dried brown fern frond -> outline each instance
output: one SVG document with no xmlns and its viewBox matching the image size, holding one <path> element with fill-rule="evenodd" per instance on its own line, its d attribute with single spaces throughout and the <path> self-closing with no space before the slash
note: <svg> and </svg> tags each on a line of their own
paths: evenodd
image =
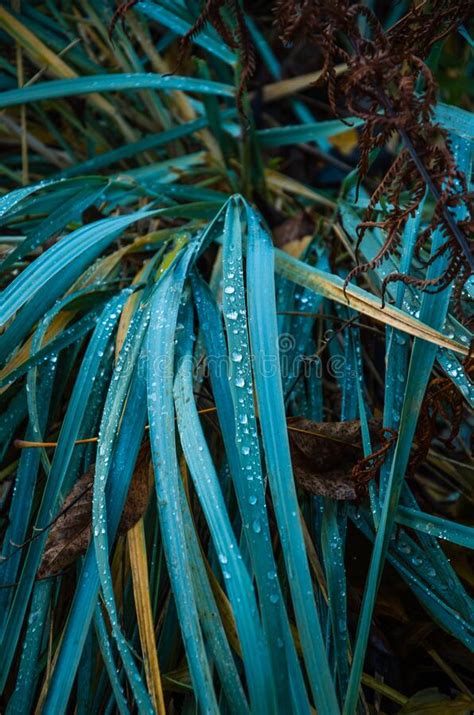
<svg viewBox="0 0 474 715">
<path fill-rule="evenodd" d="M 414 473 L 419 465 L 424 461 L 434 438 L 440 440 L 448 447 L 452 447 L 455 439 L 458 435 L 465 413 L 465 405 L 461 394 L 450 377 L 444 377 L 433 378 L 429 385 L 423 403 L 418 422 L 416 436 L 416 447 L 409 464 L 409 472 Z M 471 355 L 465 360 L 464 369 L 469 379 L 474 380 L 474 359 Z M 443 434 L 444 425 L 440 424 L 440 417 L 450 430 L 447 434 Z"/>
<path fill-rule="evenodd" d="M 474 212 L 472 197 L 467 191 L 465 178 L 458 170 L 445 133 L 433 120 L 436 84 L 425 60 L 434 44 L 447 35 L 468 18 L 474 10 L 474 0 L 431 0 L 412 7 L 408 13 L 386 32 L 373 12 L 363 5 L 346 0 L 308 0 L 286 2 L 282 0 L 274 7 L 282 41 L 286 42 L 304 37 L 317 46 L 323 56 L 323 71 L 321 80 L 327 82 L 329 102 L 334 114 L 340 114 L 339 106 L 344 106 L 348 114 L 362 118 L 365 122 L 360 139 L 359 175 L 361 180 L 368 172 L 370 151 L 386 144 L 396 131 L 401 137 L 403 148 L 372 197 L 359 231 L 359 243 L 367 229 L 376 226 L 385 232 L 386 240 L 382 250 L 370 263 L 358 266 L 348 275 L 347 282 L 369 268 L 374 268 L 399 247 L 403 229 L 407 220 L 419 207 L 427 187 L 436 201 L 430 224 L 420 237 L 416 250 L 430 241 L 435 228 L 441 227 L 447 238 L 435 255 L 448 254 L 448 269 L 435 281 L 416 281 L 420 288 L 442 289 L 455 275 L 464 279 L 474 265 L 468 236 L 472 231 Z M 379 218 L 378 202 L 382 196 L 391 207 L 385 217 Z M 336 82 L 335 67 L 340 62 L 347 62 L 348 70 Z M 465 218 L 458 220 L 452 210 L 462 206 Z M 415 280 L 399 274 L 395 274 L 387 280 Z"/>
<path fill-rule="evenodd" d="M 180 42 L 181 49 L 179 62 L 181 63 L 184 56 L 189 49 L 191 42 L 204 28 L 207 23 L 211 24 L 229 47 L 239 52 L 240 58 L 240 76 L 236 99 L 238 109 L 241 115 L 245 114 L 243 106 L 243 96 L 249 81 L 255 70 L 255 53 L 243 11 L 239 0 L 206 0 L 200 14 L 193 25 L 183 37 Z M 223 9 L 229 11 L 226 18 L 222 13 Z"/>
<path fill-rule="evenodd" d="M 126 0 L 119 4 L 114 13 L 108 29 L 109 38 L 112 38 L 116 27 L 118 22 L 124 23 L 124 19 L 127 13 L 137 4 L 138 0 Z"/>
<path fill-rule="evenodd" d="M 192 41 L 200 34 L 208 21 L 214 27 L 223 39 L 231 48 L 236 49 L 236 44 L 235 39 L 230 29 L 221 16 L 221 10 L 227 5 L 226 0 L 205 0 L 203 7 L 198 17 L 192 26 L 180 40 L 181 50 L 182 53 L 188 50 Z"/>
<path fill-rule="evenodd" d="M 380 445 L 376 450 L 366 457 L 362 458 L 354 465 L 351 475 L 354 485 L 355 493 L 359 499 L 366 495 L 369 482 L 376 477 L 380 468 L 385 460 L 387 454 L 396 441 L 398 433 L 394 430 L 385 427 L 380 431 L 378 436 Z"/>
<path fill-rule="evenodd" d="M 346 113 L 363 119 L 365 123 L 360 138 L 359 180 L 363 180 L 369 169 L 371 151 L 384 146 L 397 132 L 402 141 L 402 149 L 371 198 L 364 218 L 359 228 L 359 245 L 366 230 L 373 227 L 381 228 L 386 237 L 383 248 L 370 262 L 356 266 L 348 275 L 346 283 L 368 269 L 376 267 L 399 248 L 405 222 L 418 210 L 427 187 L 433 197 L 435 204 L 430 223 L 420 236 L 415 249 L 418 258 L 422 247 L 429 246 L 435 229 L 444 231 L 445 241 L 430 260 L 447 255 L 447 268 L 437 279 L 423 280 L 396 273 L 386 279 L 383 288 L 391 281 L 400 280 L 416 285 L 423 290 L 441 290 L 456 277 L 455 296 L 459 296 L 464 281 L 474 266 L 469 237 L 474 226 L 474 200 L 467 190 L 465 178 L 457 168 L 445 131 L 433 121 L 433 111 L 436 99 L 436 82 L 425 61 L 434 44 L 448 35 L 474 12 L 474 0 L 427 0 L 414 7 L 386 32 L 372 10 L 352 0 L 279 0 L 274 7 L 275 20 L 284 43 L 305 38 L 318 47 L 323 57 L 323 67 L 319 82 L 327 84 L 329 103 L 334 113 L 341 116 L 339 107 L 344 105 Z M 240 52 L 241 71 L 237 97 L 238 110 L 243 114 L 243 94 L 255 69 L 254 50 L 240 0 L 205 0 L 198 18 L 181 40 L 180 63 L 192 40 L 210 23 L 229 47 Z M 120 5 L 113 23 L 135 3 L 131 0 Z M 391 209 L 380 218 L 379 202 L 382 196 Z M 336 64 L 347 63 L 348 71 L 336 79 Z M 462 317 L 459 300 L 456 313 Z"/>
<path fill-rule="evenodd" d="M 238 51 L 240 56 L 240 76 L 236 99 L 237 105 L 241 115 L 245 114 L 243 107 L 243 97 L 249 81 L 255 71 L 256 64 L 254 47 L 250 37 L 242 7 L 239 0 L 204 0 L 201 11 L 194 23 L 180 40 L 180 50 L 177 67 L 181 66 L 193 40 L 203 31 L 207 23 L 213 26 L 229 48 Z M 109 36 L 112 36 L 118 22 L 123 22 L 126 15 L 138 2 L 138 0 L 126 0 L 119 4 L 112 18 L 109 28 Z M 227 11 L 227 18 L 221 11 Z"/>
</svg>

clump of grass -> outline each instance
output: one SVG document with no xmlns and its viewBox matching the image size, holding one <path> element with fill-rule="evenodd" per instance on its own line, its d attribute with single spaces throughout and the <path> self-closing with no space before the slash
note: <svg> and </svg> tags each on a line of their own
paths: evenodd
<svg viewBox="0 0 474 715">
<path fill-rule="evenodd" d="M 5 712 L 225 712 L 243 713 L 468 712 L 473 708 L 473 614 L 469 560 L 474 538 L 471 516 L 472 337 L 455 306 L 468 306 L 471 284 L 455 289 L 456 232 L 467 227 L 474 121 L 466 91 L 454 95 L 459 106 L 443 103 L 454 66 L 472 83 L 470 39 L 457 6 L 427 60 L 442 96 L 432 93 L 424 122 L 439 125 L 451 158 L 446 177 L 436 175 L 437 191 L 450 184 L 442 209 L 428 181 L 404 181 L 387 191 L 382 175 L 404 152 L 401 140 L 386 134 L 372 153 L 362 110 L 349 118 L 333 94 L 313 85 L 317 77 L 346 75 L 341 87 L 352 87 L 348 70 L 326 46 L 326 65 L 305 36 L 292 33 L 294 47 L 282 47 L 263 8 L 248 17 L 238 3 L 195 3 L 144 0 L 123 6 L 117 17 L 110 3 L 66 2 L 60 9 L 40 0 L 0 8 L 2 146 L 7 149 L 0 163 L 1 324 L 0 417 L 1 450 L 0 681 Z M 366 10 L 343 22 L 346 34 L 357 37 L 357 63 L 374 39 Z M 390 10 L 371 2 L 381 33 L 414 19 L 408 2 Z M 409 205 L 392 247 L 390 218 Z M 451 223 L 457 226 L 448 247 L 445 237 Z M 363 172 L 356 146 L 362 135 Z M 248 57 L 257 56 L 252 79 Z M 360 257 L 368 271 L 354 270 Z"/>
</svg>

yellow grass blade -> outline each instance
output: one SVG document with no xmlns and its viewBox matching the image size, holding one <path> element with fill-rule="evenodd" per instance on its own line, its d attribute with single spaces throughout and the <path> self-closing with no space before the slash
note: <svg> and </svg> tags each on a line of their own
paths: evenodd
<svg viewBox="0 0 474 715">
<path fill-rule="evenodd" d="M 278 274 L 287 279 L 312 290 L 325 297 L 352 308 L 365 315 L 410 335 L 464 355 L 468 355 L 468 348 L 436 331 L 417 319 L 392 306 L 387 305 L 382 309 L 380 299 L 357 287 L 349 284 L 344 294 L 344 282 L 337 276 L 328 276 L 322 272 L 308 266 L 277 249 L 275 253 L 276 270 Z"/>
<path fill-rule="evenodd" d="M 265 169 L 264 172 L 267 186 L 280 193 L 288 193 L 307 198 L 319 205 L 332 209 L 336 206 L 335 202 L 309 188 L 302 183 L 279 172 L 271 169 Z"/>
<path fill-rule="evenodd" d="M 263 102 L 271 102 L 289 96 L 306 89 L 322 78 L 322 70 L 317 71 L 282 80 L 265 85 L 263 89 Z M 348 70 L 346 64 L 340 64 L 335 67 L 336 77 Z"/>
<path fill-rule="evenodd" d="M 134 293 L 126 302 L 119 321 L 116 340 L 116 355 L 118 356 L 127 332 L 129 323 L 138 299 L 137 293 Z M 161 240 L 168 235 L 168 230 L 161 231 L 157 231 L 138 238 L 134 242 L 128 249 L 132 252 L 137 249 L 153 240 Z M 174 248 L 163 259 L 158 270 L 158 276 L 170 265 L 186 241 L 186 235 L 179 237 Z M 146 270 L 147 264 L 146 262 L 134 277 L 132 285 L 140 283 Z"/>
<path fill-rule="evenodd" d="M 31 351 L 32 337 L 30 336 L 26 341 L 21 348 L 10 360 L 0 372 L 0 380 L 2 380 L 29 359 Z M 46 345 L 63 331 L 67 326 L 69 322 L 73 319 L 75 312 L 71 311 L 65 311 L 55 316 L 46 332 L 43 344 Z M 0 394 L 9 389 L 9 385 L 0 388 Z"/>
<path fill-rule="evenodd" d="M 132 529 L 128 531 L 127 538 L 133 587 L 139 632 L 147 684 L 153 704 L 158 715 L 165 715 L 166 711 L 157 652 L 157 648 L 153 623 L 153 617 L 150 596 L 146 546 L 144 527 L 142 517 Z"/>
<path fill-rule="evenodd" d="M 399 705 L 405 705 L 409 699 L 398 691 L 385 684 L 371 675 L 364 673 L 362 676 L 362 680 L 363 684 L 388 698 Z"/>
</svg>

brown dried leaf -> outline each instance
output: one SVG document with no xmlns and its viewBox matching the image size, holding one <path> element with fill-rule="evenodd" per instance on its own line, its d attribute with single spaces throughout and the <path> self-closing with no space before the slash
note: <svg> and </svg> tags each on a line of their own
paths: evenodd
<svg viewBox="0 0 474 715">
<path fill-rule="evenodd" d="M 92 489 L 95 470 L 94 464 L 87 471 L 76 483 L 64 502 L 63 511 L 51 527 L 46 544 L 38 574 L 39 578 L 54 575 L 73 562 L 78 555 L 85 553 L 90 539 L 92 496 Z"/>
<path fill-rule="evenodd" d="M 55 575 L 74 562 L 76 558 L 86 552 L 91 536 L 93 483 L 95 472 L 94 464 L 78 480 L 65 500 L 61 513 L 51 526 L 38 573 L 39 578 Z M 150 448 L 148 438 L 140 449 L 119 527 L 119 533 L 126 533 L 141 518 L 148 504 L 152 483 L 152 471 L 150 467 Z"/>
<path fill-rule="evenodd" d="M 295 478 L 299 486 L 312 493 L 340 500 L 357 499 L 356 486 L 352 476 L 353 468 L 363 456 L 360 424 L 359 420 L 336 422 L 317 423 L 301 417 L 295 417 L 288 420 L 288 430 L 293 467 Z M 372 419 L 369 423 L 370 434 L 376 439 L 381 428 L 381 423 Z"/>
</svg>

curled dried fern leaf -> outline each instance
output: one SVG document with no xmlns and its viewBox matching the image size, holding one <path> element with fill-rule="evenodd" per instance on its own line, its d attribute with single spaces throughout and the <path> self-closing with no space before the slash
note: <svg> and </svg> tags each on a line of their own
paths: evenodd
<svg viewBox="0 0 474 715">
<path fill-rule="evenodd" d="M 407 220 L 418 209 L 427 186 L 435 200 L 435 206 L 430 223 L 420 237 L 417 249 L 429 242 L 434 229 L 441 226 L 447 239 L 436 255 L 449 254 L 448 269 L 436 282 L 417 281 L 418 287 L 442 290 L 455 274 L 462 281 L 474 265 L 469 236 L 473 226 L 474 204 L 467 190 L 465 178 L 457 168 L 445 133 L 433 120 L 433 109 L 436 98 L 436 82 L 425 60 L 434 44 L 445 37 L 468 18 L 474 8 L 472 0 L 461 2 L 437 0 L 413 6 L 407 14 L 386 32 L 372 11 L 363 5 L 345 0 L 330 2 L 318 0 L 305 0 L 301 2 L 279 2 L 276 6 L 277 22 L 284 42 L 305 36 L 321 50 L 324 60 L 322 80 L 327 82 L 329 102 L 334 113 L 340 114 L 340 105 L 350 114 L 364 119 L 365 124 L 360 140 L 359 174 L 361 179 L 368 173 L 370 152 L 386 144 L 396 131 L 404 146 L 372 197 L 359 233 L 359 242 L 367 229 L 376 226 L 385 232 L 386 240 L 382 250 L 371 262 L 355 267 L 347 278 L 347 282 L 369 268 L 375 268 L 399 247 L 403 228 Z M 382 195 L 392 208 L 379 220 L 377 205 Z M 348 64 L 348 70 L 336 83 L 335 66 L 342 61 Z M 464 206 L 465 219 L 457 221 L 452 210 Z M 397 274 L 389 280 L 406 280 L 405 276 Z"/>
</svg>

